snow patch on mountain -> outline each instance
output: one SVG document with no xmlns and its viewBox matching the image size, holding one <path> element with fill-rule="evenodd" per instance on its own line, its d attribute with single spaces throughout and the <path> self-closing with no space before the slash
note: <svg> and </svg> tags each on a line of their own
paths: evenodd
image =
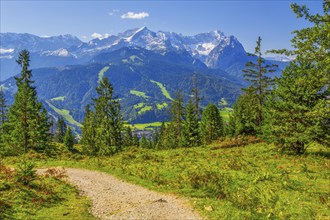
<svg viewBox="0 0 330 220">
<path fill-rule="evenodd" d="M 66 57 L 73 56 L 73 54 L 69 53 L 70 52 L 66 49 L 62 48 L 54 51 L 48 51 L 50 50 L 42 52 L 41 54 L 47 56 L 55 56 Z"/>
</svg>

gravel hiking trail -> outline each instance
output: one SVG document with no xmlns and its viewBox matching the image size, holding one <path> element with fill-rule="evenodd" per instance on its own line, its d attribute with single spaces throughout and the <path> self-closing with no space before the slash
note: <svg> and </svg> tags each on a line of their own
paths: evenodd
<svg viewBox="0 0 330 220">
<path fill-rule="evenodd" d="M 80 190 L 82 194 L 90 198 L 92 202 L 91 213 L 96 217 L 100 219 L 152 219 L 159 220 L 168 219 L 172 220 L 176 219 L 180 220 L 191 219 L 202 219 L 199 215 L 195 213 L 193 209 L 183 200 L 173 195 L 167 195 L 149 190 L 133 184 L 122 181 L 115 177 L 105 173 L 80 169 L 70 168 L 65 168 L 68 182 L 76 186 Z M 43 173 L 46 169 L 42 169 L 37 172 Z"/>
</svg>

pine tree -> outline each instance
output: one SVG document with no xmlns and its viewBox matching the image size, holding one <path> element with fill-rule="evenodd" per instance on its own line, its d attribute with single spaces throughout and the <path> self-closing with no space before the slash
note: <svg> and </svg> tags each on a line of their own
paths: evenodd
<svg viewBox="0 0 330 220">
<path fill-rule="evenodd" d="M 139 139 L 137 134 L 134 134 L 133 137 L 133 146 L 138 147 L 139 145 Z"/>
<path fill-rule="evenodd" d="M 66 130 L 65 137 L 64 135 L 63 142 L 65 146 L 66 146 L 68 150 L 73 151 L 74 148 L 73 148 L 75 141 L 75 137 L 72 131 L 70 126 L 68 126 L 68 128 Z"/>
<path fill-rule="evenodd" d="M 171 125 L 173 128 L 174 132 L 177 137 L 180 137 L 180 135 L 182 131 L 184 116 L 184 110 L 183 95 L 180 91 L 176 93 L 175 92 L 175 96 L 172 102 L 170 110 L 171 112 Z"/>
<path fill-rule="evenodd" d="M 0 149 L 3 149 L 4 147 L 4 124 L 6 120 L 7 122 L 7 110 L 6 101 L 2 87 L 0 87 Z M 1 151 L 5 152 L 4 151 L 4 150 L 0 150 Z"/>
<path fill-rule="evenodd" d="M 183 129 L 184 111 L 183 95 L 180 91 L 176 93 L 175 94 L 174 99 L 173 99 L 170 107 L 171 121 L 169 125 L 166 128 L 165 134 L 161 137 L 161 142 L 162 148 L 175 148 L 179 147 L 179 144 L 181 140 L 181 137 Z"/>
<path fill-rule="evenodd" d="M 95 110 L 91 111 L 89 107 L 87 107 L 86 112 L 84 123 L 83 134 L 83 142 L 86 146 L 85 147 L 85 151 L 93 154 L 94 155 L 110 155 L 122 150 L 123 141 L 122 138 L 123 122 L 120 107 L 119 101 L 113 95 L 113 88 L 107 77 L 103 77 L 103 79 L 99 82 L 99 86 L 95 89 L 99 97 L 93 99 L 93 105 Z"/>
<path fill-rule="evenodd" d="M 1 128 L 2 130 L 2 126 L 7 119 L 7 108 L 5 96 L 4 92 L 2 87 L 0 87 L 0 130 Z M 1 130 L 0 131 L 1 133 Z"/>
<path fill-rule="evenodd" d="M 84 153 L 89 155 L 96 156 L 99 151 L 99 147 L 96 144 L 96 120 L 93 113 L 90 108 L 90 105 L 87 105 L 85 111 L 85 118 L 83 123 L 82 132 L 82 139 L 81 141 L 83 145 L 83 151 Z"/>
<path fill-rule="evenodd" d="M 257 57 L 257 62 L 255 63 L 251 61 L 246 64 L 246 69 L 243 70 L 245 78 L 245 80 L 251 82 L 249 89 L 255 93 L 258 100 L 257 111 L 257 118 L 256 125 L 260 128 L 263 118 L 263 110 L 264 100 L 270 89 L 274 82 L 272 78 L 267 76 L 269 72 L 270 74 L 276 71 L 277 65 L 273 64 L 271 65 L 265 64 L 265 60 L 262 56 L 261 47 L 261 38 L 259 35 L 255 49 L 255 54 L 249 54 Z"/>
<path fill-rule="evenodd" d="M 230 136 L 245 135 L 256 135 L 259 130 L 258 119 L 258 100 L 256 96 L 254 88 L 248 87 L 245 91 L 245 93 L 239 96 L 235 103 L 233 107 L 233 112 L 230 116 L 228 132 Z"/>
<path fill-rule="evenodd" d="M 193 87 L 192 91 L 193 97 L 193 102 L 195 106 L 195 113 L 198 119 L 200 119 L 200 107 L 199 103 L 201 100 L 201 98 L 199 96 L 198 81 L 197 74 L 195 71 L 193 78 Z"/>
<path fill-rule="evenodd" d="M 142 136 L 140 140 L 140 147 L 145 148 L 150 148 L 150 144 L 148 139 L 143 135 Z"/>
<path fill-rule="evenodd" d="M 104 77 L 100 82 L 98 88 L 97 86 L 96 91 L 99 96 L 98 98 L 94 99 L 95 110 L 95 114 L 97 126 L 96 135 L 96 142 L 100 147 L 100 154 L 109 155 L 117 152 L 122 149 L 122 137 L 121 133 L 122 129 L 122 118 L 120 110 L 119 100 L 113 97 L 113 88 L 107 77 Z"/>
<path fill-rule="evenodd" d="M 165 136 L 166 128 L 164 121 L 163 121 L 160 127 L 156 129 L 155 128 L 155 133 L 153 139 L 153 144 L 154 148 L 158 149 L 162 149 L 166 148 L 164 146 L 164 140 Z"/>
<path fill-rule="evenodd" d="M 284 53 L 288 55 L 296 55 L 296 59 L 282 72 L 282 76 L 276 81 L 277 85 L 272 94 L 267 101 L 267 123 L 264 128 L 265 137 L 269 140 L 274 142 L 282 150 L 300 154 L 304 153 L 312 143 L 317 142 L 330 146 L 330 125 L 329 121 L 330 117 L 329 99 L 330 69 L 330 43 L 329 39 L 330 33 L 330 17 L 329 12 L 330 6 L 330 2 L 325 0 L 323 4 L 324 14 L 310 15 L 306 6 L 290 5 L 297 17 L 303 17 L 314 25 L 297 31 L 294 31 L 295 35 L 291 41 L 294 51 L 281 50 L 272 52 Z"/>
<path fill-rule="evenodd" d="M 30 60 L 28 50 L 24 50 L 20 52 L 17 62 L 22 68 L 21 75 L 20 77 L 15 77 L 18 90 L 15 95 L 14 104 L 10 107 L 8 115 L 8 121 L 4 123 L 6 128 L 5 139 L 6 143 L 11 149 L 17 153 L 27 152 L 29 150 L 35 150 L 39 152 L 44 152 L 48 150 L 48 143 L 50 142 L 51 138 L 50 128 L 51 124 L 49 121 L 46 110 L 43 108 L 42 103 L 37 100 L 37 93 L 35 89 L 32 85 L 33 81 L 31 80 L 32 74 L 31 70 L 28 69 Z"/>
<path fill-rule="evenodd" d="M 200 123 L 201 131 L 201 135 L 203 142 L 203 143 L 208 144 L 218 139 L 219 137 L 224 136 L 223 121 L 223 120 L 218 109 L 214 104 L 211 103 L 207 105 L 202 114 L 201 125 Z"/>
<path fill-rule="evenodd" d="M 199 130 L 198 116 L 196 111 L 196 107 L 192 101 L 191 99 L 190 99 L 187 104 L 186 109 L 186 115 L 184 123 L 184 127 L 182 136 L 181 143 L 180 145 L 184 147 L 191 147 L 200 145 L 201 141 L 200 137 Z"/>
<path fill-rule="evenodd" d="M 56 126 L 56 130 L 55 141 L 59 143 L 63 143 L 65 134 L 66 134 L 67 125 L 66 124 L 63 117 L 61 116 L 60 116 L 57 121 Z"/>
<path fill-rule="evenodd" d="M 123 135 L 123 145 L 128 147 L 133 145 L 133 137 L 132 130 L 130 126 L 126 126 L 125 128 L 124 126 Z"/>
</svg>

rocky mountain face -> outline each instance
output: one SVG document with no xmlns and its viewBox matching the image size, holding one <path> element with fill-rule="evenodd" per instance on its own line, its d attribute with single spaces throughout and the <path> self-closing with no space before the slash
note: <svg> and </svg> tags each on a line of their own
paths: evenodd
<svg viewBox="0 0 330 220">
<path fill-rule="evenodd" d="M 84 64 L 95 56 L 101 53 L 114 51 L 124 47 L 134 46 L 139 47 L 159 53 L 174 51 L 178 52 L 183 51 L 187 52 L 194 58 L 205 64 L 208 68 L 220 68 L 225 69 L 240 61 L 246 61 L 246 53 L 243 47 L 235 37 L 231 36 L 225 36 L 221 31 L 212 31 L 208 33 L 203 33 L 192 36 L 185 36 L 172 32 L 164 32 L 162 31 L 154 32 L 145 27 L 130 30 L 102 39 L 94 39 L 86 43 L 71 35 L 63 35 L 52 37 L 40 37 L 28 34 L 1 33 L 0 58 L 1 65 L 0 69 L 3 80 L 17 74 L 18 69 L 14 61 L 19 51 L 23 49 L 28 49 L 31 53 L 31 67 L 33 68 L 62 66 L 72 64 Z"/>
</svg>

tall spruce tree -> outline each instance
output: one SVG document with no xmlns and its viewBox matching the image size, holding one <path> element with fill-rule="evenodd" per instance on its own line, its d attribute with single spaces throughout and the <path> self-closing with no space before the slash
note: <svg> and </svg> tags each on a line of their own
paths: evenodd
<svg viewBox="0 0 330 220">
<path fill-rule="evenodd" d="M 183 129 L 184 111 L 184 106 L 183 95 L 181 91 L 175 93 L 174 99 L 172 101 L 170 108 L 171 121 L 168 126 L 167 125 L 165 131 L 160 140 L 160 145 L 164 148 L 175 148 L 179 147 L 180 142 Z"/>
<path fill-rule="evenodd" d="M 232 114 L 230 114 L 228 128 L 227 132 L 230 136 L 247 135 L 256 135 L 259 130 L 258 119 L 258 100 L 256 96 L 254 88 L 250 86 L 245 91 L 245 93 L 239 96 L 234 105 Z"/>
<path fill-rule="evenodd" d="M 2 149 L 4 148 L 4 124 L 6 120 L 7 122 L 7 108 L 5 96 L 2 87 L 0 87 L 0 145 L 0 151 L 4 151 L 5 150 L 1 150 Z M 1 152 L 0 154 L 1 156 Z"/>
<path fill-rule="evenodd" d="M 29 150 L 35 150 L 39 152 L 44 152 L 48 150 L 48 143 L 50 142 L 51 138 L 50 128 L 51 124 L 49 121 L 46 110 L 43 108 L 42 103 L 37 100 L 37 93 L 34 87 L 32 86 L 33 82 L 31 79 L 33 73 L 29 69 L 30 56 L 28 50 L 24 50 L 19 53 L 19 56 L 16 62 L 22 67 L 21 76 L 19 77 L 15 77 L 18 90 L 14 99 L 14 104 L 10 107 L 8 115 L 8 121 L 4 123 L 6 128 L 5 139 L 6 143 L 11 149 L 17 153 L 27 152 Z"/>
<path fill-rule="evenodd" d="M 171 126 L 172 126 L 176 136 L 179 137 L 182 131 L 183 126 L 184 114 L 184 108 L 183 93 L 179 92 L 175 93 L 175 97 L 172 101 L 170 112 L 171 110 Z"/>
<path fill-rule="evenodd" d="M 201 141 L 199 131 L 199 122 L 198 115 L 196 111 L 196 106 L 190 98 L 189 100 L 186 107 L 186 114 L 184 124 L 183 132 L 180 145 L 184 147 L 192 147 L 200 145 Z"/>
<path fill-rule="evenodd" d="M 272 94 L 267 101 L 267 123 L 264 128 L 265 137 L 269 140 L 275 142 L 280 149 L 300 154 L 304 153 L 312 143 L 317 142 L 330 146 L 330 117 L 329 96 L 330 92 L 329 88 L 330 80 L 330 16 L 329 12 L 330 6 L 330 2 L 326 0 L 323 3 L 324 14 L 311 15 L 306 6 L 300 6 L 292 3 L 291 7 L 298 18 L 304 17 L 307 21 L 311 22 L 312 26 L 294 32 L 295 35 L 291 41 L 294 51 L 281 50 L 272 52 L 284 53 L 288 55 L 296 55 L 296 59 L 284 70 L 281 77 L 277 80 L 277 84 Z"/>
<path fill-rule="evenodd" d="M 91 111 L 90 106 L 91 105 L 87 105 L 85 111 L 85 118 L 83 123 L 82 132 L 82 139 L 81 141 L 83 145 L 83 151 L 84 153 L 89 155 L 96 156 L 99 151 L 99 147 L 96 144 L 96 119 L 94 115 L 94 112 Z"/>
<path fill-rule="evenodd" d="M 272 73 L 276 71 L 277 65 L 273 64 L 272 65 L 266 64 L 265 60 L 262 56 L 261 47 L 261 37 L 259 36 L 256 45 L 254 54 L 250 54 L 251 56 L 255 56 L 257 60 L 254 62 L 250 61 L 246 63 L 246 69 L 243 70 L 244 74 L 245 80 L 250 82 L 251 84 L 249 88 L 251 90 L 255 93 L 258 100 L 257 111 L 257 118 L 256 122 L 259 129 L 261 125 L 263 118 L 263 108 L 265 96 L 267 95 L 274 81 L 271 77 L 268 76 L 268 73 Z"/>
<path fill-rule="evenodd" d="M 68 150 L 73 151 L 74 147 L 73 149 L 75 141 L 75 137 L 72 131 L 70 126 L 68 126 L 68 129 L 67 127 L 66 132 L 64 136 L 63 141 L 64 145 L 66 146 Z"/>
<path fill-rule="evenodd" d="M 56 130 L 55 141 L 59 143 L 63 143 L 65 134 L 66 134 L 67 126 L 65 122 L 63 117 L 61 116 L 60 116 L 57 121 L 56 124 Z"/>
<path fill-rule="evenodd" d="M 95 155 L 110 155 L 122 150 L 123 143 L 122 138 L 123 123 L 120 106 L 118 99 L 113 97 L 113 88 L 107 77 L 103 77 L 98 86 L 96 90 L 98 97 L 93 99 L 94 112 L 89 109 L 89 106 L 86 110 L 86 114 L 84 122 L 83 135 L 83 143 L 85 143 L 87 148 L 92 148 L 90 149 L 85 149 Z"/>
<path fill-rule="evenodd" d="M 224 136 L 223 120 L 218 109 L 216 105 L 215 105 L 211 103 L 207 105 L 202 114 L 202 117 L 200 125 L 201 135 L 202 140 L 204 144 L 208 144 L 216 140 L 222 136 Z"/>
<path fill-rule="evenodd" d="M 7 106 L 4 92 L 2 87 L 0 87 L 0 129 L 2 129 L 2 126 L 7 119 Z"/>
<path fill-rule="evenodd" d="M 198 76 L 196 72 L 195 72 L 193 76 L 193 87 L 191 92 L 192 92 L 194 107 L 195 105 L 195 114 L 196 114 L 198 119 L 200 119 L 200 115 L 201 111 L 200 108 L 200 104 L 201 98 L 199 97 L 198 80 Z"/>
<path fill-rule="evenodd" d="M 123 128 L 123 145 L 127 147 L 132 146 L 133 146 L 133 137 L 132 130 L 130 126 L 127 126 Z"/>
</svg>

